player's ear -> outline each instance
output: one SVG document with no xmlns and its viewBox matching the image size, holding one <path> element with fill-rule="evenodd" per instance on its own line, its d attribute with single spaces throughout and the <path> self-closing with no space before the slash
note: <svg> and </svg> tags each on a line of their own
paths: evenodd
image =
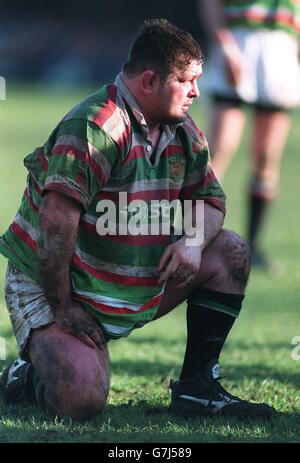
<svg viewBox="0 0 300 463">
<path fill-rule="evenodd" d="M 141 89 L 143 93 L 150 96 L 154 93 L 160 82 L 160 78 L 158 74 L 151 70 L 147 70 L 142 73 L 140 80 Z"/>
</svg>

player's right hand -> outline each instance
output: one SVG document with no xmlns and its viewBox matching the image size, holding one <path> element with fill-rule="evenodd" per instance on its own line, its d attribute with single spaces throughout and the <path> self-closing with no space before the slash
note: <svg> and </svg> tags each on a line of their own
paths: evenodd
<svg viewBox="0 0 300 463">
<path fill-rule="evenodd" d="M 228 83 L 233 87 L 237 87 L 241 80 L 244 66 L 244 59 L 243 54 L 234 36 L 230 30 L 226 28 L 220 28 L 217 32 L 218 39 L 222 52 L 226 70 L 227 78 Z"/>
<path fill-rule="evenodd" d="M 241 61 L 238 57 L 230 55 L 224 55 L 228 83 L 234 87 L 238 86 L 239 82 L 240 84 L 242 74 L 242 70 L 243 70 Z"/>
<path fill-rule="evenodd" d="M 101 351 L 105 348 L 107 344 L 100 326 L 99 324 L 92 314 L 86 310 L 84 308 L 80 303 L 71 300 L 62 308 L 56 313 L 56 322 L 64 332 L 76 337 L 94 350 L 97 346 Z"/>
</svg>

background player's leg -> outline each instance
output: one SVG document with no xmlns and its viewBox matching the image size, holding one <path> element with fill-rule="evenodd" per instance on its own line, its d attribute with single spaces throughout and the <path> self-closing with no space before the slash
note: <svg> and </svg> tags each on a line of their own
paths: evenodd
<svg viewBox="0 0 300 463">
<path fill-rule="evenodd" d="M 224 103 L 217 103 L 213 108 L 209 140 L 212 157 L 212 164 L 215 175 L 221 181 L 228 167 L 231 160 L 239 145 L 245 121 L 245 116 L 242 110 L 237 107 L 231 107 Z"/>
<path fill-rule="evenodd" d="M 280 111 L 266 111 L 257 109 L 255 119 L 255 128 L 252 146 L 251 173 L 251 182 L 249 194 L 249 212 L 247 236 L 251 250 L 252 265 L 267 266 L 267 261 L 260 252 L 258 243 L 265 217 L 269 204 L 273 201 L 277 194 L 280 176 L 280 164 L 289 129 L 290 119 L 287 113 Z"/>
</svg>

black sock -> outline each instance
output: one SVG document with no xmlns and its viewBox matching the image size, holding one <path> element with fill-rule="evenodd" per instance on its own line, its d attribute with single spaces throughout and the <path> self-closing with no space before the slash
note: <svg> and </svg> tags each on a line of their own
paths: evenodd
<svg viewBox="0 0 300 463">
<path fill-rule="evenodd" d="M 227 336 L 231 329 L 236 318 L 239 314 L 244 296 L 237 294 L 232 294 L 203 290 L 192 295 L 188 300 L 187 317 L 187 342 L 185 355 L 180 378 L 182 379 L 194 376 L 204 371 L 210 361 L 214 359 L 218 359 L 222 348 Z"/>
<path fill-rule="evenodd" d="M 250 249 L 255 251 L 259 234 L 263 225 L 264 220 L 270 201 L 262 197 L 256 196 L 250 194 L 249 203 L 249 208 L 248 231 L 248 240 Z"/>
</svg>

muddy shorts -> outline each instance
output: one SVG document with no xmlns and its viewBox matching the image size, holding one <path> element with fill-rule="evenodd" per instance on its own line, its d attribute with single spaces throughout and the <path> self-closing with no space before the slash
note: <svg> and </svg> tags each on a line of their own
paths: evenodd
<svg viewBox="0 0 300 463">
<path fill-rule="evenodd" d="M 54 322 L 54 316 L 52 310 L 47 302 L 41 286 L 36 282 L 16 268 L 14 265 L 9 262 L 6 273 L 5 286 L 5 298 L 13 330 L 19 349 L 21 358 L 28 359 L 27 352 L 27 346 L 31 334 L 31 330 L 42 327 Z"/>
</svg>

